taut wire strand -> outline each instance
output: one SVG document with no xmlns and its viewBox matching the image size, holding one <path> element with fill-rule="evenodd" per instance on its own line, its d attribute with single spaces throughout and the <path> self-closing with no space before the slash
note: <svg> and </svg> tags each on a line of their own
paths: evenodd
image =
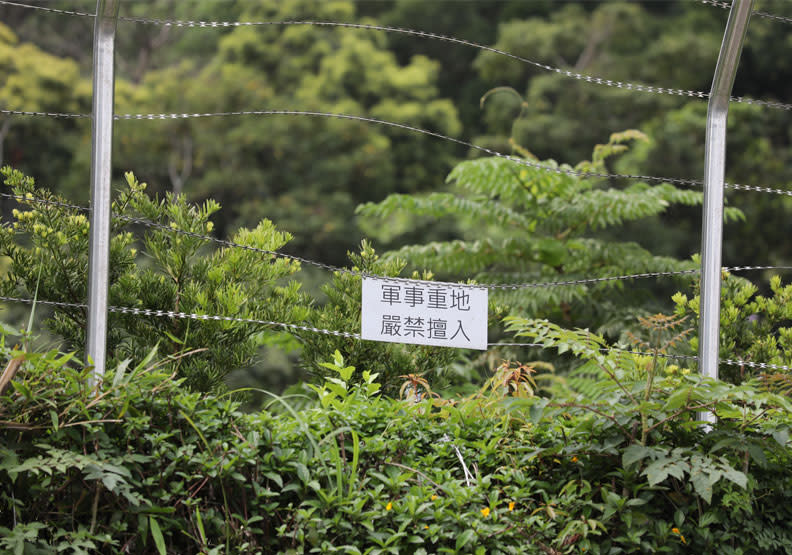
<svg viewBox="0 0 792 555">
<path fill-rule="evenodd" d="M 362 340 L 360 334 L 351 332 L 332 330 L 303 325 L 263 320 L 216 315 L 209 315 L 165 310 L 145 309 L 129 307 L 108 306 L 109 311 L 115 313 L 170 318 L 189 319 L 203 321 L 226 321 L 290 329 L 353 339 Z M 6 296 L 0 296 L 0 301 L 9 302 L 17 302 L 27 304 L 38 304 L 57 307 L 87 309 L 87 304 L 22 298 Z M 637 351 L 616 347 L 598 349 L 602 352 L 609 352 L 613 351 L 642 356 L 657 356 L 670 359 L 698 360 L 698 357 L 690 355 L 677 355 L 662 353 L 654 353 Z M 792 367 L 763 363 L 730 359 L 720 361 L 728 365 L 740 365 L 754 368 L 791 371 Z M 548 348 L 546 344 L 538 343 L 497 342 L 487 344 L 491 347 L 506 346 Z"/>
<path fill-rule="evenodd" d="M 792 18 L 761 11 L 754 10 L 751 15 L 753 15 L 789 24 L 792 23 Z M 731 9 L 731 3 L 717 0 L 700 0 L 702 4 L 705 4 L 727 9 Z"/>
<path fill-rule="evenodd" d="M 170 21 L 150 18 L 132 17 L 121 17 L 122 20 L 131 22 L 177 26 L 182 27 L 230 27 L 245 26 L 268 25 L 273 24 L 273 22 L 237 22 L 203 21 Z M 0 0 L 0 4 L 23 8 L 32 9 L 65 15 L 85 17 L 96 17 L 94 13 L 65 10 L 27 4 L 5 0 Z M 786 23 L 792 23 L 792 18 L 761 11 L 753 10 L 753 15 Z M 699 0 L 703 4 L 710 5 L 726 9 L 730 9 L 732 5 L 728 2 L 715 0 Z M 469 46 L 480 46 L 472 42 Z"/>
<path fill-rule="evenodd" d="M 709 97 L 708 92 L 662 87 L 637 83 L 625 82 L 574 72 L 532 60 L 506 51 L 467 40 L 435 33 L 404 28 L 379 25 L 342 22 L 318 21 L 207 21 L 173 20 L 138 17 L 122 17 L 118 19 L 128 22 L 188 28 L 229 28 L 247 26 L 265 26 L 306 25 L 347 28 L 398 33 L 462 45 L 508 57 L 540 69 L 578 80 L 600 85 L 634 91 L 705 99 Z M 750 104 L 785 110 L 792 110 L 792 104 L 754 99 L 743 97 L 731 97 L 732 102 Z M 41 10 L 70 15 L 93 17 L 93 13 L 76 12 L 23 4 L 6 0 L 0 0 L 0 4 Z M 788 19 L 769 14 L 757 13 L 759 15 L 784 20 Z M 711 3 L 716 6 L 721 3 Z M 702 0 L 705 4 L 710 2 Z"/>
<path fill-rule="evenodd" d="M 286 110 L 255 110 L 203 113 L 176 113 L 118 114 L 114 116 L 116 120 L 174 120 L 179 119 L 259 115 L 283 115 L 325 117 L 358 121 L 392 127 L 422 134 L 451 142 L 526 166 L 549 172 L 585 178 L 627 179 L 696 187 L 703 187 L 702 180 L 634 174 L 618 174 L 602 172 L 586 172 L 563 167 L 552 167 L 510 155 L 460 139 L 455 138 L 436 132 L 400 123 L 349 114 L 312 111 Z M 729 189 L 792 196 L 792 190 L 788 190 L 750 185 L 725 183 L 725 187 Z M 28 112 L 0 109 L 0 114 L 63 117 L 85 117 L 90 118 L 90 114 L 78 114 L 35 112 Z"/>
<path fill-rule="evenodd" d="M 261 248 L 173 227 L 143 218 L 114 214 L 115 218 L 129 223 L 157 229 L 211 242 L 227 248 L 236 248 L 271 256 L 287 259 L 337 273 L 377 279 L 384 281 L 403 282 L 413 282 L 417 280 L 409 278 L 381 276 L 332 265 L 297 256 Z M 470 284 L 434 281 L 429 283 L 464 288 L 498 290 L 511 290 L 588 284 L 637 279 L 691 275 L 699 273 L 699 268 L 685 270 L 650 272 L 622 275 L 559 281 L 506 284 Z M 1 197 L 10 198 L 19 201 L 32 202 L 83 211 L 90 211 L 90 208 L 52 200 L 33 198 L 5 193 L 0 193 Z M 792 270 L 792 266 L 773 266 L 769 265 L 755 266 L 745 266 L 722 267 L 722 271 L 733 272 L 775 270 Z"/>
</svg>

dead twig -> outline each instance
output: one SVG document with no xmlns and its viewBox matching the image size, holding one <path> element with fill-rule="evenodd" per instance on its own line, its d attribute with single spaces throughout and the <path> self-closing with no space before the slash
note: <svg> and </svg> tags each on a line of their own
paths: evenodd
<svg viewBox="0 0 792 555">
<path fill-rule="evenodd" d="M 24 356 L 20 356 L 10 360 L 3 371 L 2 375 L 0 375 L 0 395 L 2 395 L 18 371 L 21 365 L 24 360 Z"/>
</svg>

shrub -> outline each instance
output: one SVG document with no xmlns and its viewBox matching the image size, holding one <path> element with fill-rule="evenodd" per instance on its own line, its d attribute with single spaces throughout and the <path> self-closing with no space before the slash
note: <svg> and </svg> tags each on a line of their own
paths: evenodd
<svg viewBox="0 0 792 555">
<path fill-rule="evenodd" d="M 211 200 L 198 207 L 187 203 L 183 196 L 166 195 L 162 200 L 148 197 L 142 184 L 130 173 L 126 175 L 126 187 L 114 200 L 110 260 L 109 303 L 116 306 L 295 323 L 302 323 L 309 313 L 310 302 L 296 281 L 283 281 L 300 269 L 297 262 L 254 251 L 235 248 L 209 249 L 210 241 L 199 236 L 212 233 L 211 215 L 221 208 Z M 66 206 L 65 200 L 35 186 L 34 180 L 6 166 L 2 171 L 6 183 L 20 199 L 23 210 L 14 210 L 14 224 L 0 228 L 0 254 L 10 258 L 10 268 L 0 283 L 4 295 L 57 301 L 78 304 L 86 303 L 89 221 L 82 211 Z M 203 391 L 220 387 L 227 372 L 249 364 L 258 347 L 270 332 L 260 325 L 220 320 L 192 321 L 188 319 L 110 313 L 108 331 L 108 354 L 117 362 L 126 357 L 140 360 L 159 342 L 161 352 L 168 354 L 194 352 L 191 356 L 178 359 L 174 365 L 187 386 Z M 87 310 L 78 306 L 56 306 L 46 324 L 83 357 Z M 235 243 L 272 252 L 286 244 L 292 236 L 276 230 L 272 223 L 264 219 L 254 230 L 241 229 L 231 238 Z M 130 230 L 138 217 L 156 223 L 147 227 L 139 246 Z"/>
<path fill-rule="evenodd" d="M 783 285 L 780 276 L 773 276 L 770 281 L 770 296 L 758 295 L 758 287 L 746 279 L 725 272 L 723 279 L 721 302 L 720 358 L 786 366 L 792 366 L 792 285 Z M 788 393 L 792 392 L 792 380 L 788 372 L 763 372 L 749 365 L 721 365 L 719 373 L 720 377 L 733 383 L 739 383 L 752 377 L 763 377 L 766 383 Z M 676 314 L 688 316 L 693 326 L 698 326 L 700 298 L 698 284 L 692 299 L 681 293 L 674 296 Z M 695 352 L 698 347 L 698 339 L 694 336 L 690 342 L 690 351 Z"/>
<path fill-rule="evenodd" d="M 642 221 L 666 212 L 671 206 L 694 206 L 702 203 L 702 193 L 678 188 L 666 182 L 653 186 L 639 181 L 623 188 L 604 178 L 582 177 L 578 173 L 608 174 L 607 162 L 614 156 L 626 151 L 630 142 L 648 140 L 644 134 L 634 130 L 612 134 L 607 143 L 595 146 L 591 159 L 572 166 L 551 160 L 541 161 L 517 144 L 515 158 L 487 157 L 460 162 L 447 176 L 448 191 L 425 194 L 393 194 L 377 204 L 368 203 L 359 207 L 357 212 L 377 223 L 371 232 L 388 237 L 427 225 L 438 226 L 438 220 L 455 222 L 457 230 L 455 239 L 408 245 L 386 255 L 408 261 L 415 268 L 429 268 L 442 279 L 472 278 L 481 283 L 516 284 L 583 280 L 597 277 L 639 273 L 690 270 L 694 263 L 653 254 L 636 242 L 614 238 L 620 226 L 630 222 Z M 528 315 L 588 327 L 617 338 L 637 316 L 655 312 L 667 298 L 656 285 L 650 290 L 636 282 L 625 288 L 621 280 L 570 284 L 563 287 L 528 287 L 492 292 L 493 298 L 516 315 Z M 734 208 L 726 208 L 727 219 L 741 219 L 742 213 Z"/>
<path fill-rule="evenodd" d="M 788 401 L 745 385 L 715 383 L 676 373 L 647 381 L 650 359 L 598 352 L 603 339 L 536 321 L 513 321 L 514 330 L 579 355 L 586 362 L 576 380 L 558 389 L 555 399 L 532 396 L 530 387 L 507 387 L 504 379 L 465 399 L 446 400 L 428 396 L 400 401 L 378 396 L 377 376 L 352 369 L 338 352 L 326 368 L 334 377 L 316 388 L 317 400 L 298 413 L 277 399 L 262 413 L 244 415 L 231 399 L 186 391 L 159 366 L 144 361 L 133 369 L 125 364 L 107 374 L 106 389 L 98 395 L 84 386 L 84 370 L 69 357 L 55 352 L 39 355 L 4 349 L 5 358 L 22 362 L 18 373 L 0 399 L 0 550 L 24 552 L 67 550 L 78 553 L 129 552 L 273 553 L 330 552 L 357 553 L 564 553 L 675 552 L 762 553 L 792 551 L 788 497 L 792 494 L 788 433 L 791 412 Z M 708 434 L 697 422 L 694 414 L 704 406 L 721 417 Z M 584 380 L 598 380 L 599 394 L 587 396 Z"/>
<path fill-rule="evenodd" d="M 349 364 L 366 369 L 379 375 L 379 380 L 389 394 L 395 395 L 400 382 L 400 376 L 413 373 L 426 375 L 435 380 L 450 363 L 459 356 L 457 350 L 437 347 L 366 341 L 352 338 L 297 331 L 293 333 L 299 337 L 303 347 L 302 360 L 307 370 L 321 382 L 325 376 L 333 374 L 320 364 L 335 350 L 339 350 Z M 361 326 L 361 277 L 350 273 L 336 272 L 329 283 L 321 287 L 328 301 L 315 308 L 311 316 L 312 325 L 319 328 L 360 332 Z M 396 277 L 402 273 L 405 263 L 399 260 L 382 261 L 367 241 L 363 241 L 359 253 L 348 253 L 353 270 L 373 275 Z M 427 272 L 422 275 L 414 273 L 411 278 L 428 280 L 433 276 Z"/>
</svg>

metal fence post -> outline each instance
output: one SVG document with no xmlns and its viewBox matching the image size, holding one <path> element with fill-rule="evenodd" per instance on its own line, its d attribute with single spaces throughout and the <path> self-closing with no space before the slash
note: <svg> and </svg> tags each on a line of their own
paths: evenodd
<svg viewBox="0 0 792 555">
<path fill-rule="evenodd" d="M 721 276 L 724 180 L 726 152 L 726 136 L 729 101 L 746 32 L 753 5 L 753 0 L 733 0 L 716 67 L 708 105 L 705 151 L 703 219 L 702 226 L 700 315 L 699 342 L 700 372 L 706 377 L 718 378 Z M 702 413 L 701 418 L 708 421 L 714 421 L 713 413 Z"/>
<path fill-rule="evenodd" d="M 114 106 L 114 47 L 120 0 L 98 0 L 94 29 L 93 60 L 92 154 L 91 159 L 91 211 L 88 288 L 88 313 L 86 337 L 86 354 L 94 369 L 91 382 L 95 385 L 101 382 L 105 371 L 106 353 L 110 231 L 111 213 L 111 192 L 112 146 Z"/>
</svg>

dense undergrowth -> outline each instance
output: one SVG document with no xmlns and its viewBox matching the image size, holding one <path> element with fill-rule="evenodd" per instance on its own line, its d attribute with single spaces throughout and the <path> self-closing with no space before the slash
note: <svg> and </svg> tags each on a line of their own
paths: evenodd
<svg viewBox="0 0 792 555">
<path fill-rule="evenodd" d="M 648 305 L 623 317 L 618 340 L 647 356 L 613 347 L 609 326 L 596 327 L 610 338 L 524 316 L 532 311 L 512 310 L 503 333 L 541 345 L 542 362 L 496 362 L 480 385 L 466 377 L 463 396 L 433 392 L 453 366 L 474 377 L 476 361 L 439 348 L 373 343 L 340 336 L 289 332 L 314 380 L 281 397 L 258 391 L 269 400 L 256 412 L 243 411 L 244 392 L 228 392 L 223 379 L 230 370 L 250 362 L 259 346 L 281 338 L 243 321 L 251 318 L 348 331 L 360 328 L 359 276 L 338 272 L 323 289 L 328 302 L 316 305 L 291 278 L 299 267 L 270 253 L 289 239 L 266 221 L 233 237 L 247 249 L 208 249 L 209 217 L 218 206 L 194 207 L 176 195 L 151 200 L 131 174 L 115 206 L 110 301 L 122 306 L 236 316 L 243 320 L 191 327 L 176 319 L 113 318 L 109 343 L 113 367 L 100 387 L 92 387 L 82 357 L 84 314 L 78 309 L 52 312 L 47 324 L 74 353 L 35 349 L 28 333 L 1 330 L 0 419 L 0 553 L 358 553 L 791 553 L 792 475 L 790 380 L 788 374 L 762 374 L 745 365 L 715 381 L 701 379 L 695 367 L 671 363 L 666 355 L 694 353 L 698 298 L 677 294 L 675 314 L 649 316 Z M 9 167 L 2 172 L 23 207 L 0 235 L 0 252 L 10 260 L 1 284 L 5 295 L 79 303 L 85 288 L 87 219 Z M 789 304 L 792 288 L 774 280 L 767 299 L 746 281 L 729 276 L 724 289 L 723 356 L 788 365 L 792 351 Z M 366 242 L 358 255 L 349 256 L 356 270 L 397 277 L 405 262 L 377 256 Z M 149 222 L 139 245 L 125 227 Z M 138 266 L 137 245 L 148 257 Z M 22 334 L 21 346 L 6 341 Z"/>
<path fill-rule="evenodd" d="M 126 364 L 109 373 L 100 394 L 86 386 L 86 372 L 72 357 L 55 352 L 35 354 L 4 347 L 8 377 L 0 402 L 0 553 L 290 553 L 313 552 L 370 553 L 608 553 L 657 552 L 779 553 L 791 551 L 792 452 L 788 446 L 789 402 L 750 383 L 738 386 L 703 380 L 660 360 L 598 350 L 603 340 L 586 332 L 564 330 L 546 322 L 513 319 L 512 331 L 583 359 L 580 369 L 564 380 L 528 364 L 504 363 L 476 395 L 455 400 L 440 399 L 421 376 L 408 376 L 400 400 L 380 396 L 377 376 L 346 366 L 340 354 L 325 366 L 336 377 L 305 391 L 305 397 L 273 400 L 263 411 L 245 415 L 231 397 L 190 392 L 151 358 L 133 368 Z M 696 411 L 713 410 L 720 418 L 709 431 L 696 420 Z M 537 393 L 551 387 L 553 398 Z"/>
</svg>

